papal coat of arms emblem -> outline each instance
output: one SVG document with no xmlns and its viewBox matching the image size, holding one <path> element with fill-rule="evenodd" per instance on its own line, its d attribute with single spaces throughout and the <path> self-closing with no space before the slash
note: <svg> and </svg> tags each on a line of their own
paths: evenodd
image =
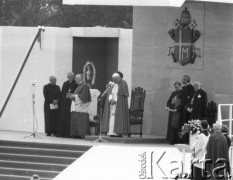
<svg viewBox="0 0 233 180">
<path fill-rule="evenodd" d="M 182 11 L 182 12 L 180 20 L 176 19 L 175 25 L 175 29 L 171 29 L 168 33 L 173 40 L 175 41 L 175 45 L 171 47 L 169 47 L 169 54 L 167 55 L 172 55 L 174 62 L 180 62 L 183 66 L 189 63 L 194 63 L 196 57 L 200 57 L 200 50 L 193 45 L 198 39 L 200 37 L 200 33 L 198 30 L 194 30 L 197 25 L 195 21 L 196 20 L 191 20 L 190 14 L 186 7 L 184 11 Z"/>
</svg>

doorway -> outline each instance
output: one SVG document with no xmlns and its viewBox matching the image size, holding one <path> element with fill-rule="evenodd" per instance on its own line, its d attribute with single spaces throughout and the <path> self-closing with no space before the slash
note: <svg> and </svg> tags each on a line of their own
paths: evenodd
<svg viewBox="0 0 233 180">
<path fill-rule="evenodd" d="M 118 70 L 118 54 L 119 38 L 99 38 L 93 37 L 95 38 L 89 37 L 73 37 L 73 56 L 72 69 L 75 74 L 83 74 L 85 82 L 90 85 L 94 89 L 98 89 L 102 93 L 105 89 L 106 84 L 111 80 L 112 74 Z"/>
</svg>

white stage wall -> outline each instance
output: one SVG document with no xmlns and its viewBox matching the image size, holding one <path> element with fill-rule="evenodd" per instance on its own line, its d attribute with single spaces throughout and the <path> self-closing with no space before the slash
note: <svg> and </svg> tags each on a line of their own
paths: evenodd
<svg viewBox="0 0 233 180">
<path fill-rule="evenodd" d="M 31 81 L 36 80 L 37 82 L 35 95 L 36 105 L 36 113 L 38 121 L 38 131 L 43 132 L 44 130 L 44 124 L 43 105 L 44 101 L 43 92 L 43 86 L 49 82 L 48 79 L 50 75 L 55 75 L 58 80 L 57 84 L 62 86 L 62 82 L 66 79 L 66 73 L 72 69 L 72 38 L 70 29 L 60 28 L 45 28 L 45 32 L 43 34 L 43 50 L 40 50 L 39 43 L 36 43 L 34 47 L 16 86 L 4 112 L 0 120 L 0 129 L 3 130 L 26 131 L 32 131 L 32 109 L 31 86 Z M 0 27 L 2 40 L 0 43 L 1 49 L 1 90 L 0 97 L 2 106 L 22 63 L 39 28 L 29 27 Z"/>
<path fill-rule="evenodd" d="M 131 30 L 122 29 L 120 30 L 119 45 L 119 51 L 118 58 L 119 56 L 118 63 L 118 70 L 124 73 L 124 79 L 127 81 L 129 89 L 130 95 L 131 97 L 131 91 L 132 73 L 132 47 L 133 41 L 132 43 L 133 34 Z M 128 98 L 129 102 L 130 102 L 131 98 Z"/>
<path fill-rule="evenodd" d="M 44 132 L 44 118 L 43 105 L 44 101 L 43 92 L 43 86 L 49 82 L 48 80 L 50 75 L 55 75 L 58 79 L 57 84 L 61 86 L 66 79 L 66 73 L 72 70 L 72 51 L 73 41 L 72 28 L 45 27 L 45 31 L 42 36 L 43 40 L 42 45 L 43 50 L 40 50 L 39 43 L 36 43 L 26 64 L 18 82 L 2 116 L 0 119 L 0 130 L 26 131 L 31 132 L 32 130 L 32 108 L 31 85 L 31 81 L 37 81 L 35 96 L 36 104 L 36 114 L 38 122 L 38 132 Z M 23 61 L 38 30 L 38 27 L 0 27 L 0 106 L 1 108 L 20 68 Z M 119 29 L 119 50 L 118 69 L 125 74 L 125 79 L 128 83 L 131 91 L 132 53 L 132 30 Z M 90 35 L 93 36 L 100 31 L 104 31 L 105 28 L 91 28 L 93 33 Z M 84 33 L 87 28 L 81 28 Z"/>
</svg>

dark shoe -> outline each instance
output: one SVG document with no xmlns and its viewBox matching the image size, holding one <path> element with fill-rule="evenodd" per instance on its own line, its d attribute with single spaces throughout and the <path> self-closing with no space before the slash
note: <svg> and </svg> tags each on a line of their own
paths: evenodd
<svg viewBox="0 0 233 180">
<path fill-rule="evenodd" d="M 74 139 L 84 139 L 84 136 L 77 135 L 72 137 L 76 138 Z"/>
<path fill-rule="evenodd" d="M 51 134 L 49 133 L 47 133 L 46 136 L 51 136 Z"/>
<path fill-rule="evenodd" d="M 122 137 L 124 136 L 119 134 L 114 137 Z"/>
</svg>

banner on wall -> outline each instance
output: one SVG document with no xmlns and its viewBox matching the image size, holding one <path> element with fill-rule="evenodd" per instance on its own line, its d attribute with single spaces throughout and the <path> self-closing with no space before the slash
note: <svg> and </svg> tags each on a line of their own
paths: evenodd
<svg viewBox="0 0 233 180">
<path fill-rule="evenodd" d="M 87 61 L 83 67 L 83 79 L 85 83 L 91 86 L 95 85 L 96 71 L 96 69 L 94 63 L 90 61 Z"/>
</svg>

